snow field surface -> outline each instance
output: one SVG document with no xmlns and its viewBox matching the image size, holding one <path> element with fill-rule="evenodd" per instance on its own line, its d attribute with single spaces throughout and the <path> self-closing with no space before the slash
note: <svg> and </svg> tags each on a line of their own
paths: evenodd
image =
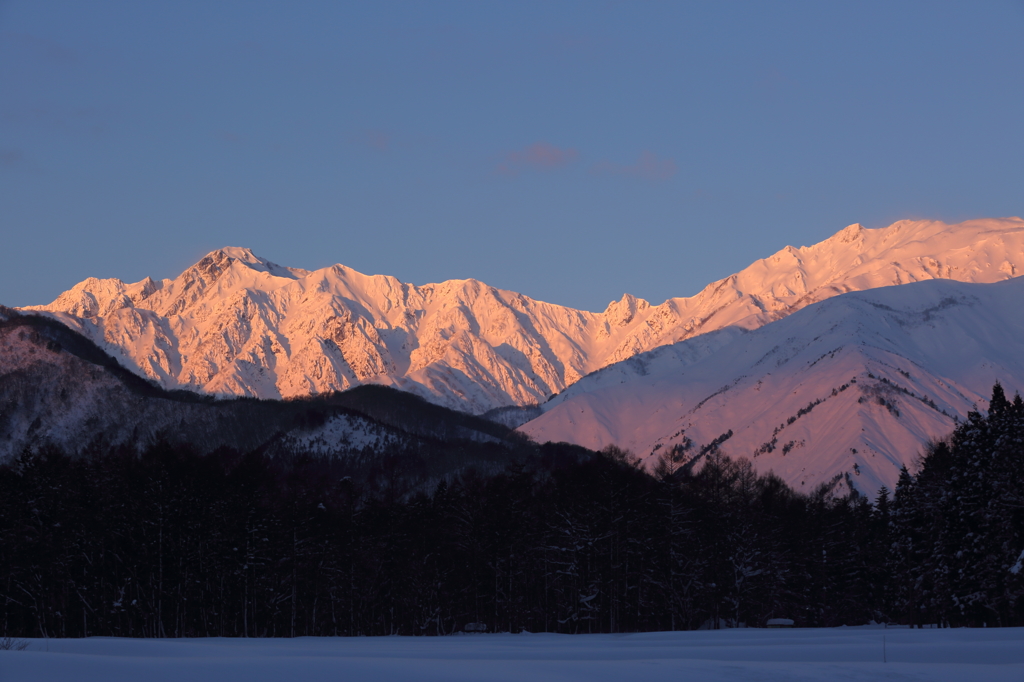
<svg viewBox="0 0 1024 682">
<path fill-rule="evenodd" d="M 477 681 L 604 681 L 639 680 L 766 681 L 927 680 L 931 682 L 1024 680 L 1024 628 L 908 630 L 860 627 L 854 628 L 776 630 L 756 629 L 614 635 L 495 634 L 413 638 L 407 637 L 259 639 L 131 639 L 107 638 L 32 640 L 26 652 L 0 651 L 0 682 L 75 680 L 82 682 L 171 681 L 263 682 L 272 680 Z"/>
</svg>

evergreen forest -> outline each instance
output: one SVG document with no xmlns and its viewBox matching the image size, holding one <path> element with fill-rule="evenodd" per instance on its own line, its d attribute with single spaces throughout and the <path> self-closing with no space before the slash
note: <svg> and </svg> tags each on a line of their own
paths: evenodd
<svg viewBox="0 0 1024 682">
<path fill-rule="evenodd" d="M 569 633 L 626 632 L 764 625 L 767 618 L 792 618 L 798 626 L 835 626 L 879 622 L 957 626 L 1024 626 L 1024 404 L 995 385 L 987 414 L 972 412 L 946 440 L 927 448 L 913 472 L 904 470 L 894 491 L 881 490 L 876 500 L 824 486 L 810 494 L 798 494 L 773 475 L 758 475 L 747 461 L 714 449 L 695 468 L 665 459 L 653 474 L 641 470 L 629 453 L 610 448 L 598 454 L 564 444 L 536 445 L 533 457 L 518 457 L 499 471 L 465 468 L 426 487 L 401 476 L 401 456 L 383 457 L 374 476 L 355 475 L 330 459 L 303 456 L 287 459 L 223 448 L 201 455 L 186 444 L 161 442 L 142 451 L 126 445 L 74 458 L 56 450 L 29 451 L 0 468 L 0 637 L 124 637 L 445 635 L 470 629 Z"/>
</svg>

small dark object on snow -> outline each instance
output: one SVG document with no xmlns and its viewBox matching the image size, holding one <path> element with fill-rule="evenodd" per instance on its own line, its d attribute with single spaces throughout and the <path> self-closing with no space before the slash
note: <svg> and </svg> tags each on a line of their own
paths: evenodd
<svg viewBox="0 0 1024 682">
<path fill-rule="evenodd" d="M 794 627 L 794 622 L 792 619 L 782 618 L 773 618 L 766 621 L 766 627 L 771 628 L 790 628 Z"/>
</svg>

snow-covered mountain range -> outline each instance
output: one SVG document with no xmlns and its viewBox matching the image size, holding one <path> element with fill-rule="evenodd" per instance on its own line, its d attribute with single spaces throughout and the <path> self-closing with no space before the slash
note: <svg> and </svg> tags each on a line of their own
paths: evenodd
<svg viewBox="0 0 1024 682">
<path fill-rule="evenodd" d="M 367 383 L 385 384 L 410 391 L 442 405 L 479 413 L 498 407 L 540 403 L 592 372 L 648 351 L 720 330 L 730 330 L 687 346 L 686 353 L 710 353 L 734 330 L 753 330 L 819 301 L 847 292 L 932 279 L 950 279 L 966 282 L 998 282 L 1024 272 L 1024 219 L 971 220 L 954 226 L 935 221 L 903 221 L 873 231 L 854 224 L 815 246 L 784 249 L 688 298 L 673 298 L 657 306 L 627 294 L 597 314 L 534 300 L 469 279 L 417 286 L 384 275 L 365 275 L 340 265 L 313 271 L 282 267 L 239 247 L 214 251 L 174 279 L 125 283 L 116 279 L 86 279 L 46 305 L 23 309 L 48 313 L 87 336 L 131 368 L 169 388 L 183 388 L 216 394 L 281 398 L 323 393 Z"/>
<path fill-rule="evenodd" d="M 664 455 L 684 465 L 716 443 L 726 454 L 749 458 L 762 473 L 771 470 L 796 489 L 807 491 L 820 483 L 844 480 L 864 494 L 874 495 L 883 484 L 892 490 L 903 464 L 914 470 L 914 459 L 929 440 L 947 436 L 955 426 L 954 420 L 979 405 L 983 410 L 994 383 L 1000 380 L 1009 395 L 1024 388 L 1024 277 L 991 284 L 932 281 L 845 294 L 799 311 L 782 320 L 753 331 L 729 328 L 643 354 L 589 375 L 541 407 L 545 413 L 520 428 L 537 441 L 567 441 L 597 450 L 611 444 L 634 451 L 650 468 Z"/>
</svg>

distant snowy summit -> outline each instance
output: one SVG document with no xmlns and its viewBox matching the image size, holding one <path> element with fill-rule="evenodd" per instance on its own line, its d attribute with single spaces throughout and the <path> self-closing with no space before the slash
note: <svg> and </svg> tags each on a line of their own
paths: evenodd
<svg viewBox="0 0 1024 682">
<path fill-rule="evenodd" d="M 753 330 L 812 304 L 848 292 L 932 279 L 992 283 L 1024 273 L 1024 219 L 979 219 L 951 225 L 936 221 L 903 221 L 873 231 L 854 224 L 813 247 L 785 248 L 689 298 L 674 298 L 656 306 L 627 294 L 598 314 L 533 300 L 471 279 L 416 286 L 382 275 L 365 275 L 340 265 L 312 271 L 279 266 L 240 247 L 215 250 L 174 279 L 127 284 L 119 280 L 88 278 L 47 305 L 23 308 L 48 313 L 94 340 L 128 367 L 167 386 L 217 394 L 280 398 L 322 393 L 368 383 L 396 386 L 443 405 L 478 413 L 499 407 L 541 403 L 594 371 L 659 347 L 722 329 Z M 721 334 L 688 346 L 690 353 L 713 353 Z"/>
</svg>

